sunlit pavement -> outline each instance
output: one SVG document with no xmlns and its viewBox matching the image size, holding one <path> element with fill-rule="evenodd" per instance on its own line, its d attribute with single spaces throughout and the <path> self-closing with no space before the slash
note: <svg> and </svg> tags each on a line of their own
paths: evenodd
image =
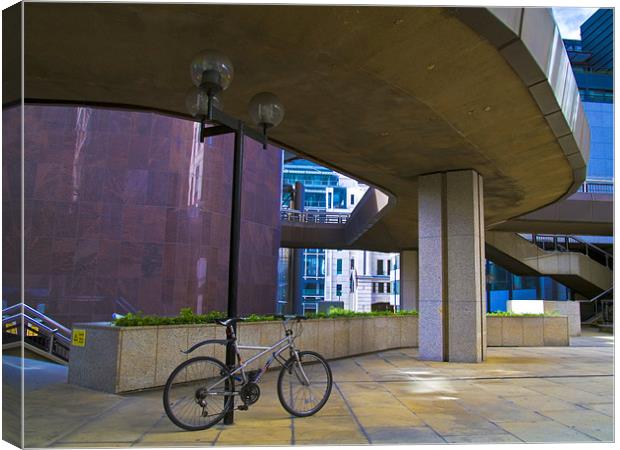
<svg viewBox="0 0 620 450">
<path fill-rule="evenodd" d="M 163 413 L 161 389 L 121 396 L 82 389 L 59 381 L 57 365 L 46 382 L 35 378 L 44 376 L 45 370 L 38 369 L 26 370 L 26 447 L 89 447 L 247 445 L 272 445 L 434 443 L 584 442 L 613 440 L 613 335 L 590 332 L 572 340 L 572 347 L 549 348 L 489 348 L 487 361 L 481 364 L 434 363 L 417 360 L 417 349 L 402 349 L 376 353 L 331 362 L 336 384 L 329 401 L 317 415 L 307 418 L 291 418 L 279 404 L 275 390 L 277 372 L 268 373 L 261 384 L 262 396 L 247 412 L 237 412 L 234 426 L 218 425 L 206 431 L 188 432 L 176 428 Z M 3 357 L 3 364 L 15 364 Z"/>
</svg>

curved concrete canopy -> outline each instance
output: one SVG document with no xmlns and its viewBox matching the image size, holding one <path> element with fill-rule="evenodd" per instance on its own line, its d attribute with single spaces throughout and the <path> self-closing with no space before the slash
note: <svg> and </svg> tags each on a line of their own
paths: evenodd
<svg viewBox="0 0 620 450">
<path fill-rule="evenodd" d="M 246 105 L 254 93 L 268 89 L 279 94 L 287 110 L 284 122 L 271 133 L 276 141 L 314 160 L 372 184 L 392 195 L 395 205 L 358 242 L 367 249 L 394 250 L 417 247 L 417 175 L 439 171 L 474 168 L 485 177 L 485 219 L 488 226 L 541 208 L 572 192 L 585 176 L 587 128 L 575 89 L 566 89 L 566 68 L 556 54 L 565 50 L 554 41 L 555 25 L 545 9 L 532 14 L 519 9 L 498 10 L 403 7 L 347 7 L 25 3 L 25 99 L 123 105 L 184 115 L 184 96 L 190 86 L 189 61 L 202 48 L 219 48 L 236 64 L 233 84 L 223 95 L 226 112 L 247 120 Z M 553 52 L 539 58 L 534 45 L 542 46 L 536 39 L 546 39 L 542 47 L 556 46 Z M 562 89 L 556 86 L 550 69 L 562 74 Z"/>
</svg>

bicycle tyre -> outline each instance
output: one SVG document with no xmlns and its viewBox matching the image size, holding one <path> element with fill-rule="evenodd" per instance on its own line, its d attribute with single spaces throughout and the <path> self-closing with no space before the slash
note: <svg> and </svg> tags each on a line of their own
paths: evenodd
<svg viewBox="0 0 620 450">
<path fill-rule="evenodd" d="M 301 411 L 292 404 L 294 399 L 292 392 L 285 392 L 285 377 L 299 380 L 297 376 L 293 377 L 293 372 L 298 364 L 297 359 L 293 356 L 287 361 L 280 371 L 277 383 L 278 398 L 284 409 L 291 414 L 298 417 L 307 417 L 315 414 L 323 407 L 330 397 L 333 383 L 332 373 L 328 363 L 320 354 L 312 351 L 300 351 L 298 354 L 302 365 L 311 382 L 325 385 L 321 400 L 309 410 Z M 314 359 L 317 366 L 312 370 L 310 359 Z M 287 398 L 291 400 L 290 403 Z"/>
<path fill-rule="evenodd" d="M 164 409 L 168 417 L 174 424 L 183 429 L 190 431 L 195 431 L 207 429 L 218 423 L 232 407 L 234 399 L 233 397 L 227 399 L 222 411 L 206 423 L 198 425 L 188 424 L 176 415 L 171 404 L 171 391 L 176 387 L 181 387 L 186 386 L 193 382 L 183 382 L 176 384 L 174 382 L 175 378 L 185 369 L 192 365 L 195 365 L 202 362 L 212 364 L 219 369 L 220 373 L 219 377 L 223 378 L 228 377 L 228 386 L 234 386 L 234 381 L 227 368 L 222 362 L 215 358 L 206 356 L 201 356 L 186 360 L 175 368 L 169 377 L 165 385 L 163 396 Z M 200 380 L 195 380 L 196 385 L 200 383 Z M 187 390 L 191 392 L 192 388 Z"/>
</svg>

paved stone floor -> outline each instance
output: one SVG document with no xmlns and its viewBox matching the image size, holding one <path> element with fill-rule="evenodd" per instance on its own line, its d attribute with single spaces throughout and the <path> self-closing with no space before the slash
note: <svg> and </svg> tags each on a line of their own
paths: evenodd
<svg viewBox="0 0 620 450">
<path fill-rule="evenodd" d="M 120 396 L 91 391 L 66 384 L 55 370 L 47 383 L 36 379 L 46 372 L 39 360 L 29 364 L 26 371 L 26 447 L 91 447 L 243 445 L 340 444 L 568 442 L 613 441 L 613 335 L 587 332 L 582 337 L 573 339 L 569 348 L 489 348 L 487 361 L 482 364 L 439 363 L 419 361 L 417 349 L 401 349 L 332 361 L 335 384 L 330 400 L 321 412 L 311 418 L 291 418 L 279 405 L 275 391 L 275 373 L 269 373 L 261 383 L 262 397 L 248 412 L 237 412 L 235 426 L 218 425 L 207 431 L 189 432 L 178 429 L 164 415 L 160 390 L 156 390 Z M 3 357 L 3 364 L 13 364 Z"/>
</svg>

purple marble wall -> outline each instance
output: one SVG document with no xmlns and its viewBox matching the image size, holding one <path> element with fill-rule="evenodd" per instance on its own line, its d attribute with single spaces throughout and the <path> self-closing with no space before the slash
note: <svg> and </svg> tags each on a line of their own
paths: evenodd
<svg viewBox="0 0 620 450">
<path fill-rule="evenodd" d="M 28 303 L 63 323 L 109 320 L 112 313 L 139 310 L 149 313 L 175 315 L 183 306 L 202 312 L 226 309 L 227 291 L 233 136 L 217 136 L 200 145 L 194 123 L 158 114 L 82 107 L 28 105 L 25 109 L 25 294 Z M 275 311 L 279 238 L 279 212 L 281 152 L 274 147 L 264 151 L 259 144 L 248 139 L 245 152 L 242 214 L 240 313 L 266 313 Z"/>
<path fill-rule="evenodd" d="M 2 260 L 3 276 L 2 284 L 3 300 L 3 308 L 21 302 L 22 275 L 21 270 L 21 252 L 22 230 L 21 224 L 22 208 L 21 186 L 22 182 L 21 173 L 22 146 L 21 139 L 21 107 L 17 106 L 3 109 L 2 119 L 3 123 L 2 136 L 2 159 L 3 181 L 2 204 L 3 228 Z"/>
</svg>

